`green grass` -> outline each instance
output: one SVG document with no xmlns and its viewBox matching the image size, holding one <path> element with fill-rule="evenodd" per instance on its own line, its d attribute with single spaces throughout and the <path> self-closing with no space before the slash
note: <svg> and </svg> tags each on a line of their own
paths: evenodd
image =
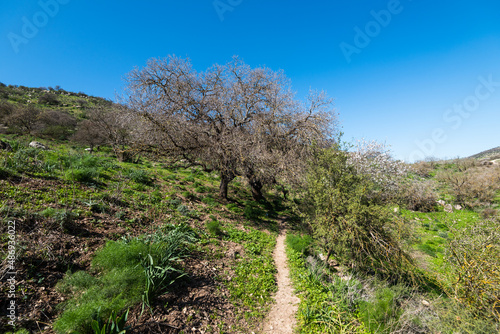
<svg viewBox="0 0 500 334">
<path fill-rule="evenodd" d="M 353 290 L 358 283 L 352 280 L 348 281 L 344 281 L 334 275 L 332 283 L 326 283 L 322 280 L 322 276 L 319 268 L 312 270 L 307 266 L 303 252 L 295 249 L 298 245 L 303 245 L 307 244 L 307 237 L 302 241 L 300 236 L 296 235 L 291 237 L 287 237 L 287 253 L 291 279 L 296 292 L 300 298 L 300 302 L 297 317 L 298 321 L 297 328 L 297 332 L 306 334 L 319 333 L 369 333 L 359 322 L 359 318 L 356 315 L 357 295 L 351 301 L 349 291 Z"/>
<path fill-rule="evenodd" d="M 119 313 L 141 301 L 148 306 L 152 299 L 164 291 L 172 283 L 183 275 L 178 263 L 181 258 L 188 255 L 188 244 L 196 241 L 196 235 L 189 228 L 182 226 L 171 226 L 166 232 L 120 241 L 109 241 L 104 248 L 97 252 L 92 263 L 92 268 L 99 275 L 94 275 L 81 271 L 69 274 L 58 284 L 59 291 L 72 297 L 64 306 L 64 311 L 54 324 L 54 329 L 60 333 L 65 333 L 75 331 L 89 332 L 92 320 L 99 316 L 105 319 L 110 316 L 112 312 Z"/>
<path fill-rule="evenodd" d="M 246 231 L 239 230 L 233 227 L 228 227 L 225 239 L 233 241 L 242 244 L 245 249 L 245 256 L 236 265 L 234 269 L 235 273 L 235 277 L 227 284 L 233 301 L 237 305 L 242 305 L 250 310 L 243 315 L 248 320 L 257 321 L 264 318 L 270 308 L 273 293 L 277 290 L 275 277 L 276 269 L 272 255 L 276 241 L 276 235 L 267 233 L 254 229 L 250 228 Z"/>
</svg>

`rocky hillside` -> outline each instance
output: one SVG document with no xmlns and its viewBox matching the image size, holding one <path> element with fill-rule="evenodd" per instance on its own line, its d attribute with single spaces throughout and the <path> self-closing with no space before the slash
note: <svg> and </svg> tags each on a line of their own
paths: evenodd
<svg viewBox="0 0 500 334">
<path fill-rule="evenodd" d="M 470 158 L 479 159 L 484 159 L 493 160 L 500 159 L 500 145 L 499 147 L 493 148 L 489 150 L 487 150 L 471 156 Z"/>
</svg>

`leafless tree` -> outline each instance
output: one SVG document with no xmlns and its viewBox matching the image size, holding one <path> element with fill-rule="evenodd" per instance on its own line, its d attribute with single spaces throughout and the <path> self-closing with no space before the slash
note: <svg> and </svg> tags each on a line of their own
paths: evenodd
<svg viewBox="0 0 500 334">
<path fill-rule="evenodd" d="M 46 136 L 54 138 L 63 139 L 67 139 L 72 132 L 75 128 L 77 124 L 77 120 L 71 115 L 65 112 L 56 110 L 47 110 L 42 112 L 38 118 L 39 126 L 38 132 Z"/>
<path fill-rule="evenodd" d="M 94 121 L 90 120 L 83 120 L 78 126 L 77 130 L 70 139 L 74 141 L 86 145 L 90 146 L 90 152 L 92 153 L 95 147 L 101 145 L 105 144 L 106 140 L 105 134 L 99 126 Z"/>
<path fill-rule="evenodd" d="M 148 122 L 141 127 L 148 129 L 140 139 L 140 144 L 161 154 L 184 159 L 194 164 L 202 165 L 205 169 L 218 171 L 220 175 L 220 186 L 219 193 L 222 198 L 227 198 L 229 184 L 238 174 L 247 177 L 255 200 L 262 197 L 261 190 L 264 184 L 274 182 L 279 174 L 300 163 L 300 159 L 313 142 L 323 142 L 329 138 L 333 118 L 332 103 L 323 93 L 311 94 L 308 103 L 301 103 L 295 100 L 289 81 L 282 72 L 275 72 L 267 68 L 251 68 L 236 58 L 224 65 L 214 65 L 204 72 L 195 71 L 188 60 L 171 56 L 165 59 L 151 59 L 144 68 L 133 70 L 127 77 L 127 105 Z"/>
<path fill-rule="evenodd" d="M 110 108 L 98 107 L 92 109 L 87 112 L 87 116 L 90 122 L 85 125 L 87 129 L 81 131 L 89 131 L 85 136 L 99 133 L 99 137 L 98 142 L 107 144 L 111 146 L 115 154 L 120 161 L 130 161 L 138 152 L 134 149 L 130 147 L 131 139 L 136 125 L 132 118 L 136 117 L 125 107 L 114 103 Z M 90 142 L 86 142 L 90 145 Z"/>
<path fill-rule="evenodd" d="M 30 134 L 34 134 L 39 124 L 39 118 L 42 112 L 39 108 L 31 105 L 24 106 L 20 106 L 16 107 L 12 113 L 6 118 L 7 124 L 10 128 L 13 128 L 16 132 Z"/>
</svg>

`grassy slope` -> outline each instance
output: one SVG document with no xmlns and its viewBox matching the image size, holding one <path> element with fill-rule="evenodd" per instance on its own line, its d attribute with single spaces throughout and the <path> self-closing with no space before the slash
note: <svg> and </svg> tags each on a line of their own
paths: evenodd
<svg viewBox="0 0 500 334">
<path fill-rule="evenodd" d="M 0 100 L 18 105 L 26 105 L 30 104 L 42 109 L 57 109 L 78 117 L 85 109 L 97 106 L 105 106 L 110 104 L 111 102 L 99 97 L 89 96 L 87 94 L 80 92 L 81 93 L 68 92 L 64 90 L 48 90 L 44 87 L 40 88 L 33 88 L 21 86 L 0 86 Z M 54 95 L 59 103 L 50 105 L 39 103 L 39 98 L 48 93 Z"/>
<path fill-rule="evenodd" d="M 180 330 L 195 327 L 211 332 L 258 331 L 262 319 L 269 309 L 272 293 L 275 289 L 274 266 L 272 255 L 277 230 L 276 219 L 279 213 L 276 205 L 254 203 L 240 179 L 231 184 L 229 203 L 221 202 L 217 199 L 218 176 L 197 170 L 143 159 L 139 164 L 120 163 L 106 152 L 91 156 L 78 147 L 51 143 L 51 151 L 39 151 L 26 148 L 29 139 L 3 136 L 2 140 L 10 142 L 15 152 L 0 152 L 0 194 L 2 221 L 0 240 L 2 259 L 6 257 L 8 237 L 6 227 L 7 220 L 15 220 L 17 225 L 17 290 L 20 319 L 18 324 L 32 330 L 40 327 L 51 333 L 51 325 L 64 309 L 64 301 L 71 297 L 56 290 L 56 284 L 62 280 L 67 272 L 86 271 L 92 275 L 100 275 L 90 265 L 96 251 L 102 248 L 107 240 L 119 240 L 124 236 L 136 236 L 158 232 L 167 223 L 187 223 L 200 235 L 199 241 L 192 249 L 191 255 L 180 264 L 187 275 L 153 303 L 153 314 L 145 313 L 140 318 L 141 306 L 137 305 L 131 309 L 128 322 L 143 329 L 159 322 Z M 5 285 L 3 286 L 0 300 L 7 300 Z M 1 325 L 6 330 L 4 318 Z"/>
</svg>

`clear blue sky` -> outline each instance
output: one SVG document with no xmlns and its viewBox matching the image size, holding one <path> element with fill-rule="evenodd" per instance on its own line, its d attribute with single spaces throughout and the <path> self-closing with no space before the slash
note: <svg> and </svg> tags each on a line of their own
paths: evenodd
<svg viewBox="0 0 500 334">
<path fill-rule="evenodd" d="M 203 70 L 214 63 L 226 63 L 235 54 L 252 66 L 265 65 L 275 70 L 282 69 L 291 80 L 299 98 L 304 98 L 310 88 L 324 90 L 334 98 L 346 139 L 372 139 L 390 144 L 396 158 L 411 160 L 425 156 L 448 157 L 465 156 L 500 145 L 500 4 L 499 0 L 453 1 L 409 0 L 371 1 L 326 0 L 322 1 L 204 0 L 93 1 L 65 0 L 2 0 L 0 4 L 0 81 L 4 83 L 38 87 L 59 85 L 65 89 L 113 99 L 123 86 L 122 77 L 136 66 L 143 66 L 150 57 L 163 57 L 169 54 L 190 58 L 197 70 Z"/>
</svg>

